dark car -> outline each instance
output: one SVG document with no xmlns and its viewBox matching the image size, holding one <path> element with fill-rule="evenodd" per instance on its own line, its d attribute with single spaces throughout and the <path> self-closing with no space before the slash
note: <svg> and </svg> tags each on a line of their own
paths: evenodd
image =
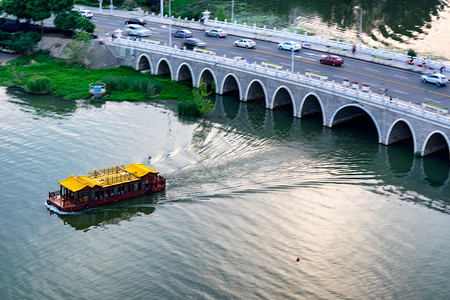
<svg viewBox="0 0 450 300">
<path fill-rule="evenodd" d="M 125 20 L 125 24 L 135 24 L 139 25 L 144 26 L 146 25 L 146 21 L 142 18 L 132 18 L 130 19 L 126 21 Z"/>
<path fill-rule="evenodd" d="M 325 64 L 329 64 L 335 66 L 341 66 L 344 62 L 344 61 L 341 57 L 334 55 L 327 55 L 329 56 L 325 56 L 321 58 L 320 59 L 320 63 Z"/>
<path fill-rule="evenodd" d="M 207 44 L 199 39 L 195 38 L 187 38 L 184 42 L 184 47 L 185 45 L 186 49 L 194 49 L 195 47 L 202 48 L 206 48 Z"/>
<path fill-rule="evenodd" d="M 192 32 L 188 30 L 184 29 L 185 30 L 178 30 L 172 33 L 172 36 L 175 37 L 184 38 L 188 38 L 192 37 Z"/>
</svg>

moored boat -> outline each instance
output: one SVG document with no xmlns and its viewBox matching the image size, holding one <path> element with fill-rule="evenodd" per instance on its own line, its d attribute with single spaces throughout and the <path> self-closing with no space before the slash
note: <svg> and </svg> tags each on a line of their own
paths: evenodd
<svg viewBox="0 0 450 300">
<path fill-rule="evenodd" d="M 49 208 L 55 208 L 61 212 L 74 212 L 142 195 L 152 193 L 166 189 L 166 180 L 158 172 L 143 164 L 138 164 L 134 163 L 128 166 L 119 165 L 95 170 L 88 172 L 87 176 L 80 175 L 76 178 L 73 174 L 66 179 L 59 182 L 60 186 L 59 191 L 49 192 L 49 197 L 46 202 Z"/>
</svg>

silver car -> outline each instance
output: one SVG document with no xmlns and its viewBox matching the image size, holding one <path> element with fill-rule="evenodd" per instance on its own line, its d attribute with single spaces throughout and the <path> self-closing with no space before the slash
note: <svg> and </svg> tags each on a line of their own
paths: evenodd
<svg viewBox="0 0 450 300">
<path fill-rule="evenodd" d="M 134 36 L 142 37 L 146 37 L 151 35 L 151 31 L 143 26 L 135 24 L 130 24 L 125 26 L 123 31 L 123 35 Z"/>
<path fill-rule="evenodd" d="M 205 36 L 212 36 L 218 38 L 225 38 L 227 37 L 227 33 L 224 30 L 220 29 L 210 29 L 205 32 Z"/>
<path fill-rule="evenodd" d="M 256 47 L 256 43 L 253 40 L 249 39 L 240 39 L 242 40 L 235 41 L 234 44 L 235 47 L 244 47 L 248 49 L 250 48 L 254 48 Z"/>
<path fill-rule="evenodd" d="M 421 80 L 426 83 L 432 83 L 437 85 L 438 86 L 444 86 L 449 83 L 449 81 L 445 75 L 436 73 L 435 74 L 431 74 L 421 75 Z"/>
</svg>

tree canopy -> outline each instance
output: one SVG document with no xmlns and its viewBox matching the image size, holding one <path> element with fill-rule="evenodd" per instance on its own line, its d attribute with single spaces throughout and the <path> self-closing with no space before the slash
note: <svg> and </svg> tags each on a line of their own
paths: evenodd
<svg viewBox="0 0 450 300">
<path fill-rule="evenodd" d="M 77 30 L 85 31 L 91 33 L 95 31 L 95 25 L 88 19 L 81 16 L 79 12 L 71 10 L 72 11 L 67 11 L 59 13 L 54 19 L 54 23 L 55 27 L 63 29 L 72 30 Z"/>
<path fill-rule="evenodd" d="M 21 1 L 13 0 L 4 0 L 0 2 L 1 10 L 8 14 L 13 15 L 20 19 L 25 19 L 29 21 L 41 21 L 47 19 L 51 17 L 52 13 L 57 14 L 64 11 L 68 11 L 72 9 L 74 4 L 74 0 L 19 0 Z"/>
</svg>

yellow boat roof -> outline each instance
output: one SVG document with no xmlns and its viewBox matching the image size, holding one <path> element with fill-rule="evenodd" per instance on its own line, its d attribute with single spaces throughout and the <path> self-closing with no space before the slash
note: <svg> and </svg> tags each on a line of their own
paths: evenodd
<svg viewBox="0 0 450 300">
<path fill-rule="evenodd" d="M 90 171 L 87 176 L 80 175 L 76 178 L 73 174 L 65 180 L 59 182 L 60 185 L 74 192 L 80 191 L 86 187 L 92 188 L 95 186 L 104 187 L 132 181 L 136 180 L 150 173 L 154 174 L 158 174 L 158 172 L 143 164 L 138 164 L 134 163 L 126 167 L 121 165 Z"/>
</svg>

